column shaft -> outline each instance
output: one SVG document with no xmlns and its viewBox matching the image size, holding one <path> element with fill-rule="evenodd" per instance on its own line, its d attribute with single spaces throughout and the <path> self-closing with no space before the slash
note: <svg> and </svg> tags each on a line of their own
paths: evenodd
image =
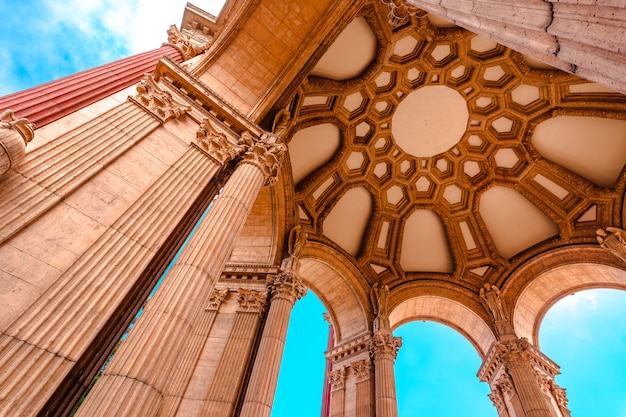
<svg viewBox="0 0 626 417">
<path fill-rule="evenodd" d="M 376 373 L 375 382 L 375 390 L 376 412 L 376 417 L 398 417 L 394 372 L 394 359 L 382 357 L 374 360 L 374 365 Z"/>
<path fill-rule="evenodd" d="M 130 206 L 78 260 L 46 290 L 38 300 L 16 318 L 0 337 L 0 390 L 8 394 L 0 398 L 0 415 L 11 412 L 17 415 L 34 415 L 44 408 L 51 415 L 56 415 L 58 409 L 70 405 L 89 383 L 93 374 L 91 369 L 98 369 L 134 314 L 138 300 L 145 299 L 156 279 L 155 273 L 166 267 L 164 260 L 172 256 L 179 242 L 167 240 L 176 230 L 185 230 L 186 219 L 195 220 L 200 214 L 195 206 L 200 203 L 199 198 L 208 199 L 212 196 L 202 196 L 219 167 L 196 148 L 190 147 L 134 204 Z"/>
<path fill-rule="evenodd" d="M 179 63 L 183 62 L 183 56 L 178 49 L 170 45 L 165 45 L 155 50 L 139 54 L 75 74 L 29 89 L 0 98 L 0 110 L 9 109 L 13 110 L 18 117 L 26 117 L 39 128 L 83 108 L 136 83 L 148 72 L 152 72 L 162 55 L 167 55 Z"/>
<path fill-rule="evenodd" d="M 538 385 L 536 376 L 533 373 L 531 368 L 526 366 L 511 366 L 509 370 L 515 389 L 525 413 L 525 417 L 558 417 L 545 394 L 543 393 Z"/>
<path fill-rule="evenodd" d="M 259 166 L 252 163 L 241 163 L 235 170 L 218 198 L 187 244 L 154 297 L 147 304 L 144 312 L 112 361 L 103 377 L 97 384 L 77 413 L 77 417 L 101 414 L 105 408 L 108 416 L 149 416 L 154 415 L 160 404 L 166 385 L 174 371 L 180 366 L 180 357 L 184 344 L 180 342 L 187 340 L 202 319 L 211 292 L 232 249 L 233 244 L 243 225 L 260 189 L 265 181 L 265 176 Z"/>
</svg>

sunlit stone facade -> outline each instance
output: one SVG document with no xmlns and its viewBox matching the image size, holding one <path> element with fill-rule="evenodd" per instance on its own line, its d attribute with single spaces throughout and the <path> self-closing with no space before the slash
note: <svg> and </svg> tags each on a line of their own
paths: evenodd
<svg viewBox="0 0 626 417">
<path fill-rule="evenodd" d="M 483 363 L 476 376 L 491 387 L 490 397 L 500 417 L 569 417 L 565 389 L 554 382 L 560 367 L 538 349 L 538 328 L 545 311 L 566 294 L 592 287 L 626 288 L 626 171 L 626 65 L 623 52 L 624 8 L 549 1 L 516 1 L 514 14 L 505 1 L 427 1 L 233 0 L 217 18 L 187 4 L 180 28 L 170 27 L 163 47 L 0 99 L 0 416 L 68 416 L 80 405 L 76 416 L 270 416 L 291 309 L 308 290 L 317 294 L 327 309 L 335 340 L 325 355 L 330 362 L 325 412 L 332 417 L 397 417 L 394 362 L 402 343 L 392 330 L 411 320 L 434 320 L 455 328 L 471 342 Z M 456 126 L 448 146 L 439 147 L 438 136 L 444 126 Z M 120 339 L 141 308 L 143 312 L 121 343 Z M 165 278 L 148 302 L 148 296 L 167 269 Z M 424 106 L 430 94 L 437 111 Z"/>
</svg>

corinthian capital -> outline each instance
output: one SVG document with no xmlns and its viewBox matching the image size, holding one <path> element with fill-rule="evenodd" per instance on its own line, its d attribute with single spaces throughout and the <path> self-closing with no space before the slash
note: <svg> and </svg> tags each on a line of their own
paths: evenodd
<svg viewBox="0 0 626 417">
<path fill-rule="evenodd" d="M 248 290 L 241 288 L 238 292 L 239 312 L 243 312 L 261 314 L 264 310 L 269 290 L 258 291 L 252 290 Z"/>
<path fill-rule="evenodd" d="M 222 303 L 228 295 L 229 289 L 225 288 L 226 289 L 215 289 L 211 295 L 207 306 L 205 310 L 208 311 L 212 310 L 217 311 Z"/>
<path fill-rule="evenodd" d="M 34 124 L 29 122 L 26 118 L 16 118 L 12 110 L 6 110 L 0 113 L 0 175 L 4 174 L 13 166 L 17 164 L 25 155 L 25 147 L 34 138 Z"/>
<path fill-rule="evenodd" d="M 168 37 L 168 43 L 176 47 L 183 55 L 184 61 L 192 58 L 208 49 L 210 45 L 209 43 L 194 43 L 190 38 L 179 31 L 176 25 L 171 25 L 167 31 Z"/>
<path fill-rule="evenodd" d="M 399 337 L 394 337 L 392 333 L 388 331 L 376 331 L 373 335 L 369 343 L 370 353 L 375 360 L 380 358 L 387 359 L 395 359 L 399 350 L 402 345 L 402 339 Z"/>
<path fill-rule="evenodd" d="M 371 379 L 371 374 L 372 368 L 371 361 L 369 358 L 350 363 L 356 377 L 357 383 L 363 381 Z"/>
<path fill-rule="evenodd" d="M 307 290 L 306 286 L 305 286 L 297 275 L 291 272 L 282 272 L 278 274 L 267 277 L 268 285 L 273 298 L 284 298 L 289 300 L 293 303 L 301 298 L 306 294 Z"/>
<path fill-rule="evenodd" d="M 265 185 L 270 186 L 275 184 L 277 180 L 277 176 L 281 167 L 282 159 L 286 151 L 286 147 L 283 143 L 275 143 L 276 137 L 271 135 L 265 134 L 261 138 L 254 140 L 250 134 L 246 132 L 241 136 L 241 142 L 247 146 L 247 150 L 243 155 L 242 162 L 252 164 L 261 169 L 265 176 Z"/>
<path fill-rule="evenodd" d="M 162 123 L 171 118 L 177 118 L 190 111 L 191 107 L 187 105 L 183 105 L 175 101 L 170 93 L 161 89 L 151 74 L 146 74 L 137 86 L 138 94 L 130 98 L 137 103 L 160 120 Z"/>
<path fill-rule="evenodd" d="M 244 150 L 244 147 L 239 145 L 234 144 L 227 139 L 226 135 L 214 129 L 208 118 L 202 121 L 196 133 L 196 139 L 200 148 L 204 150 L 207 154 L 217 161 L 219 164 L 224 165 L 231 161 Z"/>
<path fill-rule="evenodd" d="M 597 239 L 600 244 L 600 246 L 606 249 L 626 262 L 626 231 L 613 227 L 608 227 L 605 229 L 597 229 Z"/>
<path fill-rule="evenodd" d="M 328 372 L 328 381 L 331 387 L 331 391 L 335 391 L 340 389 L 344 389 L 345 385 L 346 369 L 347 368 L 343 367 L 342 368 Z"/>
</svg>

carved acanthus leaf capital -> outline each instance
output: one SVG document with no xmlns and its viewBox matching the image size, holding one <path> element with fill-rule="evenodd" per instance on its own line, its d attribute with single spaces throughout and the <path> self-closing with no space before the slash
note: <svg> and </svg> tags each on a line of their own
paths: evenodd
<svg viewBox="0 0 626 417">
<path fill-rule="evenodd" d="M 506 408 L 506 406 L 503 397 L 500 393 L 496 391 L 489 394 L 488 396 L 497 410 L 498 411 L 500 411 Z"/>
<path fill-rule="evenodd" d="M 240 288 L 238 291 L 239 312 L 253 313 L 260 314 L 264 311 L 269 290 L 263 290 L 259 291 L 251 290 Z"/>
<path fill-rule="evenodd" d="M 505 371 L 498 378 L 495 382 L 492 387 L 492 391 L 496 393 L 501 393 L 499 394 L 511 396 L 514 392 L 514 388 L 513 381 L 509 373 Z"/>
<path fill-rule="evenodd" d="M 401 25 L 407 22 L 410 16 L 415 16 L 419 18 L 425 17 L 428 12 L 411 5 L 407 4 L 406 0 L 382 0 L 383 3 L 387 4 L 389 8 L 388 21 L 392 27 L 396 27 Z"/>
<path fill-rule="evenodd" d="M 187 105 L 183 105 L 175 101 L 170 93 L 161 89 L 151 74 L 146 74 L 137 86 L 138 94 L 133 97 L 134 100 L 155 116 L 162 122 L 172 118 L 178 118 L 187 112 L 191 111 L 191 107 Z"/>
<path fill-rule="evenodd" d="M 234 144 L 228 140 L 225 134 L 217 131 L 211 124 L 210 119 L 206 118 L 201 123 L 196 133 L 196 139 L 201 149 L 202 149 L 219 163 L 224 165 L 231 161 L 238 155 L 244 151 L 244 147 L 239 145 Z"/>
<path fill-rule="evenodd" d="M 207 306 L 205 310 L 208 311 L 215 311 L 219 310 L 220 305 L 225 299 L 229 292 L 229 288 L 223 289 L 215 289 L 211 295 Z"/>
<path fill-rule="evenodd" d="M 392 333 L 388 331 L 378 331 L 373 334 L 369 344 L 370 353 L 374 359 L 395 359 L 399 350 L 402 345 L 402 339 L 399 337 L 394 337 Z"/>
<path fill-rule="evenodd" d="M 369 358 L 350 363 L 351 367 L 355 374 L 357 383 L 363 381 L 371 379 L 372 367 L 371 361 Z"/>
<path fill-rule="evenodd" d="M 289 272 L 281 272 L 279 274 L 268 276 L 267 283 L 273 299 L 278 298 L 284 298 L 289 300 L 293 303 L 306 295 L 307 288 L 296 274 Z"/>
<path fill-rule="evenodd" d="M 35 124 L 30 122 L 27 118 L 16 118 L 13 111 L 9 109 L 0 112 L 0 129 L 8 129 L 13 130 L 19 134 L 24 141 L 25 145 L 29 143 L 34 138 L 34 134 Z"/>
<path fill-rule="evenodd" d="M 626 263 L 626 231 L 613 227 L 608 227 L 605 229 L 597 229 L 597 239 L 601 246 L 624 261 Z"/>
<path fill-rule="evenodd" d="M 282 159 L 287 149 L 283 143 L 276 143 L 276 136 L 265 134 L 260 138 L 255 141 L 249 133 L 243 132 L 240 143 L 241 142 L 247 147 L 246 151 L 243 155 L 242 162 L 249 163 L 255 165 L 264 173 L 266 186 L 271 186 L 276 183 L 278 174 L 282 163 Z"/>
<path fill-rule="evenodd" d="M 525 337 L 517 339 L 498 342 L 496 355 L 498 360 L 505 365 L 507 369 L 512 366 L 530 366 L 531 362 L 532 346 Z"/>
<path fill-rule="evenodd" d="M 331 390 L 334 391 L 344 389 L 345 385 L 346 369 L 347 368 L 343 367 L 342 368 L 328 372 L 328 381 L 331 387 Z"/>
<path fill-rule="evenodd" d="M 168 43 L 176 47 L 180 50 L 183 55 L 184 61 L 194 57 L 208 49 L 211 43 L 205 43 L 199 44 L 195 43 L 187 36 L 179 31 L 176 25 L 171 25 L 167 31 L 168 37 Z"/>
</svg>

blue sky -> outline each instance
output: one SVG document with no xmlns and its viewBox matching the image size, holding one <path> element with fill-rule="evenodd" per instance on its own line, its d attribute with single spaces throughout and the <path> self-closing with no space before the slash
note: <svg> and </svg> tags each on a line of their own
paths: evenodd
<svg viewBox="0 0 626 417">
<path fill-rule="evenodd" d="M 180 24 L 186 0 L 153 1 L 75 0 L 8 1 L 0 0 L 0 10 L 4 11 L 0 24 L 0 96 L 137 53 L 157 48 L 166 40 L 166 31 L 170 24 Z M 563 374 L 556 379 L 568 392 L 573 417 L 599 416 L 626 417 L 626 291 L 593 290 L 566 297 L 547 314 L 541 329 L 540 340 L 542 351 L 562 366 Z M 475 377 L 481 362 L 473 347 L 458 332 L 437 323 L 414 322 L 404 325 L 395 332 L 405 340 L 396 364 L 400 417 L 432 416 L 497 417 L 487 397 L 488 388 Z M 292 316 L 284 359 L 285 371 L 281 374 L 272 417 L 292 416 L 294 403 L 298 405 L 298 416 L 319 416 L 321 394 L 324 377 L 324 355 L 328 328 L 322 317 L 324 307 L 310 291 L 308 296 L 297 303 Z M 222 2 L 196 0 L 194 4 L 216 15 Z M 449 401 L 449 390 L 455 392 L 457 400 Z"/>
</svg>

